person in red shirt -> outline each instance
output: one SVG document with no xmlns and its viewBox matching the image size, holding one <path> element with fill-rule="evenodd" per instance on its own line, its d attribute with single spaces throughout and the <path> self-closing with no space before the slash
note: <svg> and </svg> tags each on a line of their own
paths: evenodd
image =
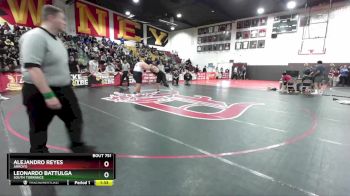
<svg viewBox="0 0 350 196">
<path fill-rule="evenodd" d="M 292 80 L 292 76 L 288 75 L 285 71 L 283 74 L 282 72 L 282 77 L 280 81 L 280 88 L 278 89 L 282 90 L 282 86 L 284 90 L 285 89 L 285 85 L 286 86 L 288 82 Z"/>
<path fill-rule="evenodd" d="M 330 66 L 332 66 L 330 71 L 328 75 L 329 79 L 329 86 L 331 87 L 335 87 L 337 84 L 339 80 L 339 74 L 340 76 L 339 69 L 337 68 L 333 65 Z"/>
</svg>

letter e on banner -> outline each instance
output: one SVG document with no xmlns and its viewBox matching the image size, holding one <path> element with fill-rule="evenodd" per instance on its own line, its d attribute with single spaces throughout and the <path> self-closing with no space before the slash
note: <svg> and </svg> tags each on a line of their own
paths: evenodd
<svg viewBox="0 0 350 196">
<path fill-rule="evenodd" d="M 114 22 L 114 32 L 115 30 L 114 37 L 116 39 L 120 39 L 122 38 L 126 40 L 130 40 L 134 41 L 139 42 L 141 41 L 141 37 L 138 35 L 137 34 L 136 30 L 141 30 L 141 24 L 136 22 L 134 22 L 118 15 L 114 14 L 114 18 L 113 16 Z"/>
</svg>

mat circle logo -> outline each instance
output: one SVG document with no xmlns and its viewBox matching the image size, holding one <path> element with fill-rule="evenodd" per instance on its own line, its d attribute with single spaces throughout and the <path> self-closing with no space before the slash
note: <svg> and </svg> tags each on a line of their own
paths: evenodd
<svg viewBox="0 0 350 196">
<path fill-rule="evenodd" d="M 260 105 L 265 105 L 262 103 L 236 103 L 228 105 L 224 102 L 214 100 L 210 97 L 197 95 L 195 96 L 187 96 L 181 95 L 176 91 L 166 91 L 168 92 L 154 93 L 145 93 L 138 96 L 130 94 L 127 94 L 116 92 L 105 98 L 101 98 L 104 100 L 113 102 L 118 103 L 129 103 L 142 106 L 176 115 L 189 118 L 207 120 L 227 120 L 236 118 L 242 115 L 248 109 L 253 106 Z M 219 111 L 214 113 L 207 112 L 203 112 L 192 110 L 196 107 L 205 107 L 212 108 Z M 175 101 L 185 103 L 180 106 L 173 106 L 168 104 Z"/>
</svg>

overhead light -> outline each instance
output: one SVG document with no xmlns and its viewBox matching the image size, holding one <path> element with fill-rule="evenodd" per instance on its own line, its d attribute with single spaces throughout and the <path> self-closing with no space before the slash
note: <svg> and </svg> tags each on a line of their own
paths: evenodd
<svg viewBox="0 0 350 196">
<path fill-rule="evenodd" d="M 287 4 L 287 8 L 290 9 L 294 9 L 296 6 L 296 2 L 294 1 L 289 1 Z"/>
<path fill-rule="evenodd" d="M 215 11 L 213 10 L 210 12 L 215 13 Z"/>
<path fill-rule="evenodd" d="M 264 8 L 258 8 L 257 13 L 259 14 L 263 14 L 265 12 Z"/>
<path fill-rule="evenodd" d="M 176 16 L 178 17 L 176 18 L 181 18 L 182 16 L 181 12 L 180 14 L 179 12 Z"/>
<path fill-rule="evenodd" d="M 139 0 L 133 0 L 134 3 L 139 3 Z"/>
<path fill-rule="evenodd" d="M 175 27 L 173 26 L 172 25 L 170 29 L 173 31 L 175 30 Z"/>
<path fill-rule="evenodd" d="M 129 16 L 131 14 L 130 11 L 126 11 L 125 14 L 125 15 Z"/>
</svg>

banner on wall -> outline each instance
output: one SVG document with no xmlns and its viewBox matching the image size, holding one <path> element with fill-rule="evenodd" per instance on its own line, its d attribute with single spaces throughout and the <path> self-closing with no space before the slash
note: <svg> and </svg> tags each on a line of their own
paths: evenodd
<svg viewBox="0 0 350 196">
<path fill-rule="evenodd" d="M 119 74 L 115 75 L 111 75 L 107 73 L 99 73 L 95 75 L 90 75 L 88 78 L 88 83 L 90 87 L 94 87 L 111 86 L 119 86 L 120 84 L 120 76 Z"/>
<path fill-rule="evenodd" d="M 162 46 L 164 47 L 168 42 L 168 33 L 164 31 L 158 29 L 150 26 L 147 26 L 147 44 L 150 45 Z"/>
<path fill-rule="evenodd" d="M 75 4 L 75 12 L 76 30 L 77 34 L 85 34 L 98 37 L 110 37 L 109 28 L 110 28 L 109 23 L 109 12 L 106 10 L 90 4 L 84 3 L 80 1 L 76 1 Z"/>
<path fill-rule="evenodd" d="M 52 0 L 0 0 L 0 23 L 6 22 L 13 25 L 16 24 L 22 26 L 31 27 L 35 27 L 40 25 L 41 23 L 41 15 L 42 7 L 46 4 L 52 4 Z"/>
<path fill-rule="evenodd" d="M 18 73 L 0 73 L 0 92 L 11 91 L 19 91 L 22 89 L 23 79 L 22 74 Z"/>
<path fill-rule="evenodd" d="M 207 72 L 207 79 L 211 80 L 215 80 L 216 78 L 216 72 Z"/>
<path fill-rule="evenodd" d="M 204 72 L 199 72 L 201 73 L 197 73 L 197 80 L 206 80 L 206 78 L 207 74 Z"/>
<path fill-rule="evenodd" d="M 197 80 L 212 80 L 216 79 L 216 72 L 199 72 L 201 73 L 197 73 Z"/>
<path fill-rule="evenodd" d="M 75 87 L 85 87 L 89 86 L 88 77 L 86 74 L 76 73 L 75 74 L 71 74 L 71 78 L 72 86 Z"/>
<path fill-rule="evenodd" d="M 229 73 L 225 72 L 224 72 L 221 79 L 229 79 Z"/>
<path fill-rule="evenodd" d="M 148 71 L 146 73 L 145 71 L 142 75 L 142 83 L 156 83 L 157 76 L 154 74 Z M 133 77 L 131 76 L 129 76 L 129 83 L 132 84 L 136 83 Z"/>
<path fill-rule="evenodd" d="M 128 19 L 124 17 L 120 16 L 116 14 L 113 14 L 114 30 L 114 39 L 122 39 L 130 41 L 140 42 L 142 41 L 143 33 L 143 26 L 142 24 Z"/>
</svg>

